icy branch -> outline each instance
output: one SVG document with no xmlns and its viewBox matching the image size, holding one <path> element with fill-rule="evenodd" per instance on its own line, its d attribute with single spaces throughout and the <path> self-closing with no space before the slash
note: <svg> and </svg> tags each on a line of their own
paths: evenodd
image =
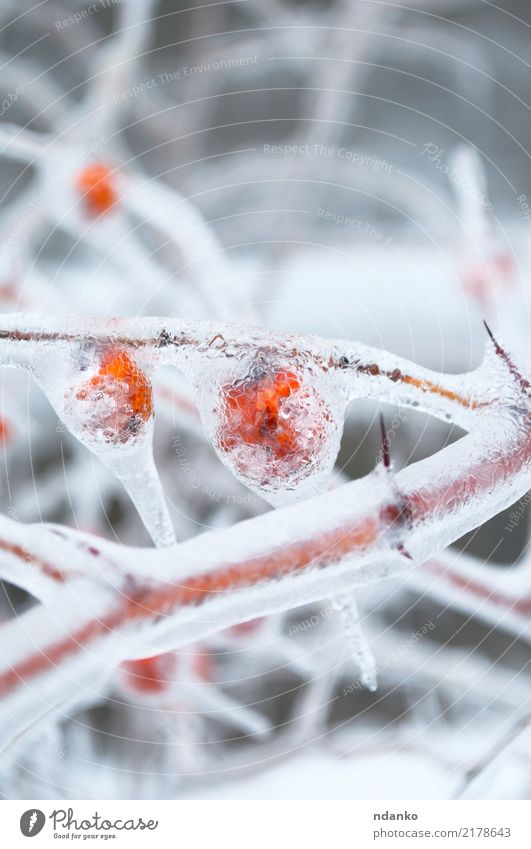
<svg viewBox="0 0 531 849">
<path fill-rule="evenodd" d="M 260 329 L 198 321 L 194 322 L 172 318 L 64 319 L 32 315 L 14 314 L 0 317 L 0 350 L 3 364 L 28 368 L 37 371 L 39 355 L 55 346 L 62 352 L 72 350 L 73 346 L 111 343 L 150 355 L 156 363 L 177 366 L 190 374 L 190 365 L 216 360 L 228 361 L 248 355 L 255 357 L 261 354 L 296 359 L 301 358 L 311 367 L 334 378 L 335 384 L 351 400 L 362 397 L 374 397 L 397 404 L 419 408 L 446 420 L 450 420 L 467 428 L 482 404 L 487 404 L 493 389 L 484 381 L 482 370 L 464 375 L 443 375 L 418 366 L 400 357 L 357 343 L 277 333 Z"/>
<path fill-rule="evenodd" d="M 2 628 L 0 691 L 7 704 L 28 723 L 35 721 L 37 712 L 89 697 L 119 661 L 177 648 L 233 624 L 352 590 L 431 558 L 467 531 L 511 504 L 531 486 L 531 440 L 526 411 L 505 419 L 497 429 L 494 416 L 466 437 L 435 455 L 398 473 L 391 493 L 387 477 L 379 472 L 315 498 L 236 525 L 228 530 L 210 532 L 174 548 L 161 550 L 127 549 L 98 541 L 94 578 L 72 578 L 69 584 L 59 589 L 53 607 L 37 607 Z"/>
</svg>

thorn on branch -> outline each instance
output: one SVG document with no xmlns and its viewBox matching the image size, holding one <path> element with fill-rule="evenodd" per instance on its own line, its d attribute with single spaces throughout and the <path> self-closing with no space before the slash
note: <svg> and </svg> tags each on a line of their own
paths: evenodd
<svg viewBox="0 0 531 849">
<path fill-rule="evenodd" d="M 399 500 L 399 505 L 390 505 L 383 513 L 383 517 L 393 525 L 397 524 L 401 527 L 404 523 L 408 526 L 412 525 L 407 502 L 401 500 L 393 481 L 392 486 L 393 491 Z M 390 442 L 389 437 L 386 431 L 384 415 L 380 414 L 379 419 L 380 423 L 382 464 L 386 472 L 390 473 L 392 469 L 391 465 L 390 446 Z M 395 544 L 396 549 L 402 556 L 408 560 L 413 561 L 413 557 L 404 546 L 403 542 L 399 541 Z"/>
<path fill-rule="evenodd" d="M 383 465 L 386 470 L 390 470 L 391 466 L 390 449 L 389 440 L 386 433 L 385 426 L 385 422 L 383 414 L 380 414 L 380 418 L 381 446 L 382 459 Z"/>
<path fill-rule="evenodd" d="M 411 561 L 413 561 L 413 557 L 405 547 L 403 543 L 399 542 L 396 547 L 402 556 Z"/>
<path fill-rule="evenodd" d="M 503 347 L 498 342 L 486 321 L 483 321 L 486 330 L 494 346 L 495 352 L 506 365 L 513 377 L 524 392 L 530 391 L 531 385 L 528 380 L 524 378 Z"/>
<path fill-rule="evenodd" d="M 212 338 L 208 344 L 208 347 L 212 347 L 215 343 L 215 348 L 222 349 L 226 346 L 226 342 L 224 338 L 221 334 L 217 334 Z"/>
</svg>

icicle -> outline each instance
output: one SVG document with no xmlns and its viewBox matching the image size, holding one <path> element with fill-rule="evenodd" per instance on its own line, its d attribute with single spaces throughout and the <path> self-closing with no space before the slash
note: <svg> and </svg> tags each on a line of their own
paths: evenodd
<svg viewBox="0 0 531 849">
<path fill-rule="evenodd" d="M 361 627 L 355 592 L 339 594 L 332 599 L 332 606 L 340 615 L 343 621 L 343 627 L 351 648 L 352 656 L 359 667 L 361 674 L 361 683 L 371 691 L 375 691 L 377 687 L 377 672 L 375 659 Z M 375 474 L 386 477 L 393 488 L 393 469 L 390 451 L 390 439 L 386 429 L 384 417 L 380 415 L 379 420 L 381 440 L 381 448 Z"/>
<path fill-rule="evenodd" d="M 121 482 L 135 506 L 147 530 L 156 546 L 161 547 L 175 545 L 176 537 L 164 494 L 152 455 L 151 444 L 142 444 L 135 453 L 126 453 L 106 458 L 101 458 Z"/>
<path fill-rule="evenodd" d="M 343 623 L 344 633 L 347 638 L 352 657 L 360 669 L 362 684 L 373 693 L 377 688 L 377 669 L 375 659 L 361 627 L 358 608 L 355 593 L 343 593 L 333 598 L 331 602 L 332 607 L 340 614 Z"/>
<path fill-rule="evenodd" d="M 160 547 L 174 544 L 176 540 L 171 520 L 152 454 L 153 416 L 152 388 L 146 364 L 140 365 L 130 352 L 111 343 L 102 348 L 87 339 L 81 345 L 69 346 L 58 345 L 55 350 L 48 350 L 34 367 L 34 373 L 62 420 L 81 443 L 90 449 L 118 478 L 134 503 L 155 544 Z"/>
</svg>

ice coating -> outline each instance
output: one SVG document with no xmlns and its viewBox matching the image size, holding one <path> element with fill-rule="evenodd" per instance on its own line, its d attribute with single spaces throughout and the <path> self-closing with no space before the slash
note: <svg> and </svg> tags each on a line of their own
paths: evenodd
<svg viewBox="0 0 531 849">
<path fill-rule="evenodd" d="M 28 569 L 41 571 L 41 579 L 59 585 L 53 607 L 36 606 L 4 629 L 5 640 L 17 650 L 0 663 L 0 693 L 26 722 L 35 721 L 33 687 L 20 687 L 20 682 L 35 678 L 49 703 L 85 697 L 87 681 L 93 682 L 114 664 L 129 658 L 141 658 L 176 649 L 230 625 L 325 598 L 343 595 L 393 574 L 411 570 L 487 519 L 510 505 L 531 487 L 531 448 L 528 382 L 507 370 L 507 384 L 511 383 L 510 404 L 489 405 L 472 433 L 438 453 L 397 473 L 391 487 L 388 475 L 374 474 L 332 491 L 222 530 L 202 534 L 167 552 L 114 546 L 101 540 L 86 547 L 83 558 L 101 565 L 91 591 L 89 579 L 69 574 L 72 562 L 70 541 L 53 535 L 55 559 L 62 566 L 58 576 L 50 574 L 43 556 L 31 556 L 42 551 L 42 525 L 22 528 L 19 523 L 4 520 L 4 550 L 13 565 L 11 576 L 24 587 Z M 358 638 L 357 647 L 367 683 L 371 683 L 371 664 Z M 71 601 L 82 598 L 77 608 Z"/>
<path fill-rule="evenodd" d="M 223 363 L 221 368 L 213 368 L 208 376 L 195 379 L 197 399 L 206 430 L 218 455 L 241 481 L 274 505 L 280 505 L 314 494 L 328 484 L 338 451 L 343 426 L 344 406 L 340 396 L 333 398 L 322 375 L 306 367 L 301 358 L 286 359 L 262 351 L 253 356 L 243 356 L 236 365 Z"/>
<path fill-rule="evenodd" d="M 173 543 L 173 532 L 152 456 L 152 426 L 151 375 L 158 364 L 180 368 L 193 386 L 206 432 L 221 460 L 250 488 L 276 506 L 309 497 L 326 489 L 338 451 L 346 405 L 358 398 L 376 398 L 404 406 L 412 406 L 471 430 L 484 417 L 520 406 L 521 383 L 493 340 L 489 340 L 485 362 L 476 372 L 460 375 L 440 375 L 383 351 L 348 342 L 266 332 L 258 328 L 157 318 L 115 319 L 57 319 L 39 316 L 4 315 L 0 332 L 0 353 L 5 364 L 29 369 L 43 387 L 64 424 L 120 478 L 138 508 L 157 545 Z"/>
<path fill-rule="evenodd" d="M 175 541 L 174 531 L 152 454 L 152 444 L 154 411 L 148 360 L 112 341 L 105 344 L 88 337 L 75 344 L 66 342 L 45 350 L 33 366 L 33 372 L 68 429 L 106 465 L 120 480 L 134 503 L 150 535 L 157 546 L 172 545 Z"/>
<path fill-rule="evenodd" d="M 151 438 L 140 443 L 132 452 L 115 451 L 112 456 L 100 458 L 109 466 L 119 479 L 133 502 L 146 528 L 156 546 L 160 547 L 173 546 L 177 540 L 159 475 L 153 458 Z"/>
<path fill-rule="evenodd" d="M 149 317 L 110 319 L 58 319 L 44 316 L 14 314 L 2 317 L 0 332 L 0 353 L 3 364 L 36 369 L 43 354 L 52 344 L 58 351 L 63 342 L 103 346 L 117 342 L 147 361 L 151 369 L 158 363 L 182 370 L 199 397 L 219 378 L 220 387 L 245 377 L 253 358 L 263 356 L 272 364 L 288 372 L 298 368 L 309 374 L 308 386 L 313 385 L 337 418 L 346 404 L 360 398 L 377 398 L 400 406 L 413 407 L 469 430 L 481 415 L 483 408 L 497 398 L 506 383 L 505 371 L 498 359 L 493 370 L 488 364 L 473 372 L 457 375 L 441 374 L 419 366 L 395 355 L 359 343 L 268 331 L 255 327 Z"/>
<path fill-rule="evenodd" d="M 148 422 L 153 416 L 152 385 L 146 375 L 133 360 L 128 352 L 117 346 L 109 345 L 96 360 L 96 366 L 91 371 L 91 375 L 83 380 L 80 384 L 68 387 L 65 394 L 65 410 L 69 416 L 78 421 L 85 435 L 85 441 L 92 442 L 102 441 L 107 444 L 115 445 L 120 444 L 125 445 L 142 438 Z"/>
<path fill-rule="evenodd" d="M 360 616 L 354 591 L 335 596 L 332 600 L 332 606 L 340 615 L 348 645 L 348 649 L 359 669 L 361 684 L 373 693 L 378 689 L 378 674 L 374 657 L 360 622 Z"/>
<path fill-rule="evenodd" d="M 91 661 L 93 669 L 84 671 L 87 676 L 101 675 L 101 656 L 105 655 L 107 665 L 133 657 L 144 657 L 178 648 L 228 625 L 317 600 L 342 595 L 428 559 L 482 521 L 508 506 L 531 485 L 531 451 L 527 412 L 510 415 L 499 432 L 488 419 L 473 433 L 428 459 L 397 473 L 394 493 L 381 473 L 356 481 L 301 504 L 292 505 L 222 531 L 203 534 L 167 552 L 129 549 L 98 541 L 98 556 L 110 583 L 100 587 L 101 573 L 91 593 L 85 580 L 72 576 L 71 587 L 59 586 L 56 603 L 51 610 L 43 606 L 31 610 L 12 624 L 6 638 L 19 648 L 8 664 L 0 665 L 0 693 L 13 693 L 13 706 L 31 711 L 31 688 L 18 688 L 20 679 L 39 675 L 44 694 L 55 700 L 64 689 L 65 669 L 77 670 L 82 661 Z M 25 554 L 18 580 L 24 585 L 28 554 L 34 547 L 34 536 L 42 537 L 43 526 L 24 528 Z M 54 547 L 61 566 L 68 570 L 72 560 L 68 540 L 54 539 Z M 95 602 L 75 611 L 67 599 L 79 595 L 79 580 L 83 580 L 82 592 Z M 5 523 L 4 536 L 16 542 L 23 531 L 17 522 Z M 35 641 L 45 637 L 46 654 L 35 653 Z M 369 664 L 364 656 L 364 675 L 370 684 Z M 399 544 L 414 556 L 414 561 L 401 554 Z M 79 652 L 77 648 L 90 645 L 92 650 Z M 55 609 L 68 608 L 59 618 Z M 35 561 L 31 567 L 42 569 L 42 563 Z M 14 544 L 11 559 L 17 559 Z"/>
</svg>

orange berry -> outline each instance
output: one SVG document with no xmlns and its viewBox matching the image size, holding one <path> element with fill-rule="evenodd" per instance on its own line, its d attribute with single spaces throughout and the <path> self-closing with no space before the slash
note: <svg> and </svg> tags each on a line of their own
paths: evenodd
<svg viewBox="0 0 531 849">
<path fill-rule="evenodd" d="M 329 377 L 307 366 L 294 356 L 285 364 L 268 350 L 260 350 L 251 358 L 246 357 L 239 362 L 233 362 L 211 375 L 202 375 L 195 385 L 198 405 L 205 428 L 213 446 L 225 463 L 242 482 L 272 503 L 278 505 L 309 496 L 326 484 L 333 468 L 341 438 L 346 395 L 338 394 L 332 406 L 327 399 L 332 396 Z"/>
<path fill-rule="evenodd" d="M 106 442 L 115 443 L 126 443 L 136 436 L 144 425 L 153 415 L 152 388 L 149 380 L 142 370 L 135 364 L 127 352 L 122 349 L 112 348 L 101 359 L 98 372 L 84 384 L 75 391 L 75 399 L 83 405 L 81 410 L 84 430 L 102 433 Z"/>
<path fill-rule="evenodd" d="M 112 175 L 108 167 L 100 163 L 93 163 L 82 170 L 79 174 L 76 183 L 77 188 L 82 195 L 85 204 L 89 212 L 94 215 L 98 215 L 106 212 L 117 202 L 117 195 Z"/>
<path fill-rule="evenodd" d="M 330 445 L 336 426 L 330 409 L 316 388 L 310 384 L 306 385 L 297 373 L 263 363 L 257 366 L 243 379 L 221 387 L 214 442 L 221 453 L 225 454 L 229 463 L 248 485 L 255 485 L 265 492 L 291 491 L 328 462 Z"/>
<path fill-rule="evenodd" d="M 283 459 L 289 453 L 297 450 L 297 432 L 289 418 L 283 418 L 281 414 L 284 400 L 300 390 L 301 383 L 293 372 L 278 372 L 232 386 L 224 387 L 225 414 L 227 429 L 222 439 L 222 448 L 230 449 L 241 443 L 267 447 L 277 459 Z"/>
<path fill-rule="evenodd" d="M 127 353 L 122 350 L 108 352 L 103 358 L 100 365 L 99 375 L 103 377 L 109 376 L 128 387 L 128 399 L 134 415 L 138 416 L 146 422 L 153 414 L 152 397 L 152 390 L 151 385 L 145 374 L 135 365 Z M 91 384 L 97 385 L 99 378 L 92 378 Z"/>
</svg>

